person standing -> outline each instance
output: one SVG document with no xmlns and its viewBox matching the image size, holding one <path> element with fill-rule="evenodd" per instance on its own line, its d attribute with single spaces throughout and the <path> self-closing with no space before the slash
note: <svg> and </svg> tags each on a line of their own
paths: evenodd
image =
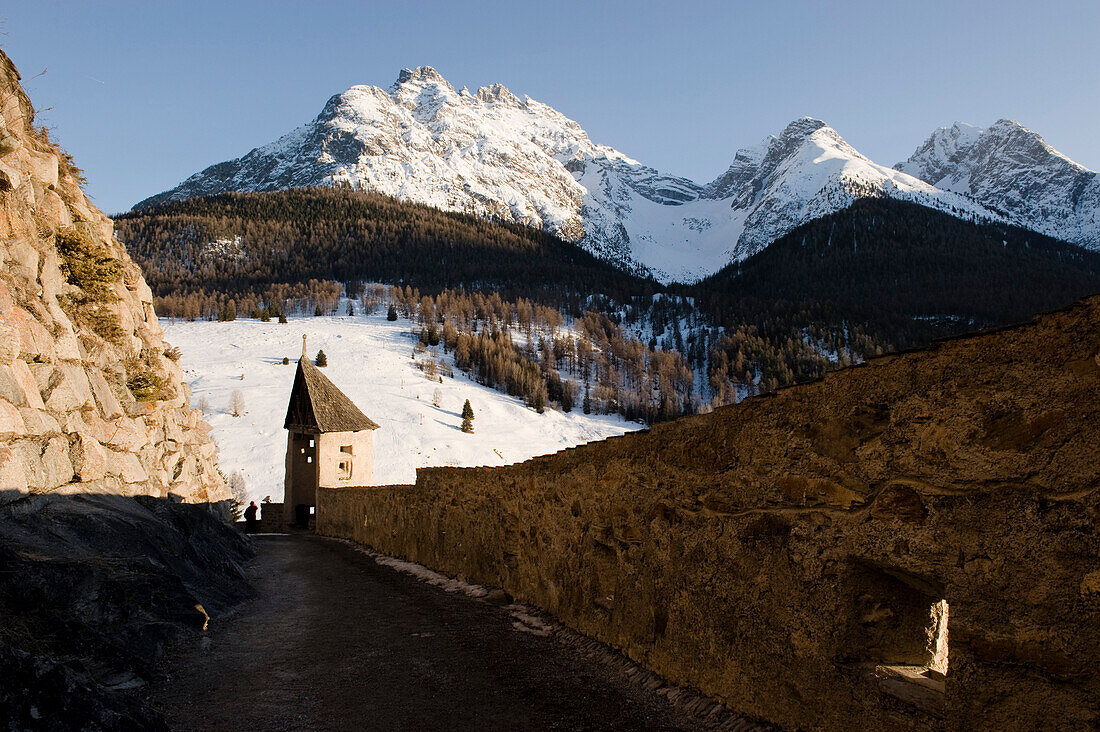
<svg viewBox="0 0 1100 732">
<path fill-rule="evenodd" d="M 246 524 L 246 533 L 256 533 L 258 529 L 258 525 L 257 514 L 258 508 L 254 501 L 251 501 L 249 507 L 244 510 L 244 516 Z"/>
</svg>

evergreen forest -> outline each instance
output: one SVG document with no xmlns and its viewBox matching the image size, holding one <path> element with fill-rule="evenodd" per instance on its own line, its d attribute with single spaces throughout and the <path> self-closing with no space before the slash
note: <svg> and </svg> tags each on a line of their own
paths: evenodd
<svg viewBox="0 0 1100 732">
<path fill-rule="evenodd" d="M 523 398 L 530 407 L 611 411 L 646 422 L 661 421 L 809 379 L 886 352 L 925 345 L 933 338 L 1022 321 L 1100 290 L 1100 255 L 1017 227 L 965 221 L 915 204 L 868 197 L 837 213 L 804 224 L 755 255 L 697 283 L 665 285 L 618 270 L 571 243 L 535 230 L 337 187 L 215 196 L 172 203 L 115 217 L 116 233 L 145 272 L 161 316 L 186 318 L 285 317 L 285 312 L 335 314 L 342 295 L 360 299 L 363 308 L 385 307 L 416 322 L 422 348 L 442 348 L 455 354 L 455 364 L 483 382 Z"/>
</svg>

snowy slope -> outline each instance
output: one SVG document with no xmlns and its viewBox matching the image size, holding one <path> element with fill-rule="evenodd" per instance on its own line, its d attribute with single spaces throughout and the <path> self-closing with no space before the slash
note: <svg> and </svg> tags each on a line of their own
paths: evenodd
<svg viewBox="0 0 1100 732">
<path fill-rule="evenodd" d="M 388 91 L 374 86 L 356 86 L 331 98 L 315 120 L 238 159 L 218 164 L 194 175 L 175 188 L 140 203 L 137 207 L 226 191 L 263 191 L 342 182 L 443 209 L 496 217 L 551 231 L 630 271 L 649 272 L 664 281 L 697 279 L 752 254 L 802 223 L 845 207 L 861 196 L 887 196 L 912 201 L 967 218 L 1000 218 L 990 208 L 955 190 L 944 190 L 908 173 L 876 164 L 861 154 L 823 122 L 808 117 L 793 121 L 779 134 L 738 152 L 728 170 L 706 186 L 658 172 L 610 147 L 594 143 L 576 122 L 530 97 L 519 98 L 499 84 L 471 91 L 457 90 L 431 67 L 404 70 Z"/>
<path fill-rule="evenodd" d="M 283 422 L 303 333 L 307 334 L 310 356 L 323 348 L 330 362 L 323 372 L 381 427 L 374 434 L 375 484 L 412 483 L 417 467 L 442 466 L 502 465 L 640 428 L 613 416 L 584 415 L 579 410 L 566 414 L 548 409 L 542 416 L 525 407 L 521 401 L 476 383 L 457 370 L 441 384 L 430 381 L 413 364 L 409 322 L 387 322 L 384 316 L 291 318 L 288 324 L 241 320 L 229 323 L 160 321 L 170 341 L 181 349 L 184 373 L 192 388 L 194 406 L 205 398 L 211 407 L 205 415 L 219 450 L 219 463 L 226 476 L 238 470 L 244 476 L 250 501 L 270 495 L 277 502 L 282 497 L 286 440 Z M 460 432 L 462 403 L 468 397 L 475 411 L 474 435 Z M 246 409 L 242 417 L 232 417 L 227 408 L 234 389 L 242 392 Z M 432 406 L 433 390 L 438 387 L 443 393 L 442 408 Z M 281 365 L 284 355 L 290 358 L 290 365 Z"/>
<path fill-rule="evenodd" d="M 1048 145 L 1042 137 L 1014 121 L 1002 119 L 985 129 L 962 123 L 936 130 L 907 160 L 894 166 L 941 189 L 959 192 L 997 211 L 1005 218 L 1019 225 L 1096 250 L 1100 250 L 1100 180 L 1096 173 L 1085 168 Z"/>
</svg>

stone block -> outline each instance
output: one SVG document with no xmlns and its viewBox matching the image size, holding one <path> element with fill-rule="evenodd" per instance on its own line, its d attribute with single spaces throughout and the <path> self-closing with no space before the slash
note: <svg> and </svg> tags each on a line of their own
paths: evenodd
<svg viewBox="0 0 1100 732">
<path fill-rule="evenodd" d="M 0 445 L 0 494 L 9 491 L 14 491 L 25 494 L 28 490 L 28 484 L 23 462 L 22 456 L 7 446 Z"/>
<path fill-rule="evenodd" d="M 74 471 L 82 482 L 97 480 L 106 477 L 108 470 L 108 458 L 106 449 L 88 434 L 80 434 L 74 444 L 71 451 L 72 462 Z"/>
<path fill-rule="evenodd" d="M 43 192 L 38 203 L 37 212 L 41 219 L 49 222 L 49 227 L 55 230 L 62 229 L 72 226 L 73 221 L 67 207 L 57 191 L 46 188 Z"/>
<path fill-rule="evenodd" d="M 4 321 L 0 321 L 0 364 L 11 364 L 18 358 L 21 348 L 21 341 L 18 330 L 12 323 Z"/>
<path fill-rule="evenodd" d="M 18 189 L 22 182 L 22 175 L 14 168 L 0 161 L 0 191 Z M 0 139 L 0 149 L 4 145 L 5 141 L 15 139 L 10 137 Z"/>
<path fill-rule="evenodd" d="M 81 433 L 86 433 L 92 429 L 85 418 L 83 412 L 65 412 L 57 422 L 62 425 L 62 431 L 67 435 L 75 435 Z"/>
<path fill-rule="evenodd" d="M 25 153 L 31 179 L 35 181 L 40 181 L 44 187 L 48 188 L 52 186 L 56 187 L 59 179 L 59 169 L 57 156 L 51 153 L 34 150 L 26 148 Z"/>
<path fill-rule="evenodd" d="M 37 382 L 27 365 L 21 361 L 16 361 L 8 365 L 0 365 L 0 397 L 19 407 L 30 407 L 38 409 L 44 408 Z"/>
<path fill-rule="evenodd" d="M 67 281 L 60 269 L 60 258 L 56 251 L 49 250 L 44 255 L 38 278 L 43 290 L 43 299 L 50 303 L 56 304 L 56 297 L 64 293 Z"/>
<path fill-rule="evenodd" d="M 135 331 L 137 326 L 133 313 L 127 300 L 126 293 L 124 286 L 118 285 L 115 290 L 123 290 L 119 293 L 120 299 L 107 307 L 118 316 L 120 326 L 124 332 L 131 333 Z"/>
<path fill-rule="evenodd" d="M 48 413 L 42 410 L 29 407 L 21 407 L 19 410 L 26 428 L 26 434 L 36 437 L 49 436 L 60 434 L 62 431 L 58 421 Z"/>
<path fill-rule="evenodd" d="M 132 418 L 139 418 L 152 412 L 155 408 L 155 404 L 151 402 L 144 402 L 133 400 L 123 402 L 123 408 L 126 415 Z"/>
<path fill-rule="evenodd" d="M 29 275 L 26 279 L 31 282 L 37 281 L 39 267 L 41 256 L 38 250 L 28 242 L 21 242 L 20 244 L 12 247 L 11 253 L 15 266 L 23 269 Z"/>
<path fill-rule="evenodd" d="M 0 435 L 13 436 L 20 436 L 26 433 L 26 426 L 18 408 L 6 400 L 0 399 Z"/>
<path fill-rule="evenodd" d="M 144 279 L 141 279 L 138 283 L 136 293 L 140 303 L 152 305 L 153 301 L 153 295 L 150 288 Z M 156 322 L 155 317 L 152 322 Z"/>
<path fill-rule="evenodd" d="M 10 290 L 6 283 L 0 281 L 0 315 L 7 316 L 17 306 Z"/>
<path fill-rule="evenodd" d="M 108 459 L 108 472 L 121 478 L 123 483 L 142 483 L 148 481 L 148 476 L 137 455 L 132 453 L 110 451 L 107 453 Z"/>
<path fill-rule="evenodd" d="M 183 431 L 178 423 L 176 413 L 169 411 L 164 414 L 164 439 L 169 442 L 178 443 L 183 442 Z"/>
<path fill-rule="evenodd" d="M 99 370 L 91 369 L 87 371 L 89 385 L 101 415 L 108 419 L 113 419 L 123 416 L 124 412 L 120 403 L 103 374 Z"/>
<path fill-rule="evenodd" d="M 42 465 L 42 456 L 43 444 L 36 441 L 22 440 L 11 445 L 11 449 L 17 454 L 22 463 L 28 487 L 31 490 L 44 488 L 46 484 L 45 476 Z"/>
<path fill-rule="evenodd" d="M 103 444 L 108 443 L 110 438 L 115 432 L 117 428 L 114 424 L 103 419 L 97 411 L 90 411 L 80 415 L 86 426 L 85 430 L 95 438 L 99 442 Z"/>
<path fill-rule="evenodd" d="M 87 374 L 83 366 L 78 364 L 63 364 L 60 368 L 71 381 L 79 399 L 82 405 L 95 406 L 95 401 Z"/>
<path fill-rule="evenodd" d="M 68 361 L 82 361 L 84 354 L 80 345 L 79 339 L 72 329 L 72 325 L 65 314 L 59 309 L 51 309 L 50 313 L 58 323 L 61 330 L 54 342 L 54 353 L 59 360 Z M 60 315 L 65 320 L 58 320 L 55 315 Z"/>
<path fill-rule="evenodd" d="M 42 454 L 41 459 L 45 480 L 45 487 L 52 489 L 58 486 L 69 483 L 73 480 L 74 472 L 69 452 L 69 441 L 62 437 L 55 437 L 49 440 Z"/>
<path fill-rule="evenodd" d="M 45 405 L 48 410 L 60 414 L 77 411 L 83 406 L 84 402 L 80 400 L 77 390 L 65 373 L 59 369 L 51 369 L 50 378 L 42 392 Z"/>
<path fill-rule="evenodd" d="M 11 366 L 11 372 L 16 382 L 26 398 L 27 406 L 37 409 L 45 409 L 45 405 L 41 395 L 41 391 L 35 375 L 27 363 L 20 360 L 15 362 Z"/>
<path fill-rule="evenodd" d="M 52 360 L 54 356 L 53 339 L 48 330 L 31 315 L 20 307 L 14 307 L 0 319 L 14 328 L 18 334 L 20 343 L 19 347 L 22 354 L 32 357 L 37 357 L 47 361 Z"/>
<path fill-rule="evenodd" d="M 199 463 L 197 458 L 193 455 L 189 455 L 184 457 L 174 469 L 173 483 L 195 483 L 199 475 Z"/>
<path fill-rule="evenodd" d="M 108 433 L 106 437 L 102 442 L 117 450 L 136 453 L 147 443 L 148 439 L 145 421 L 141 418 L 135 419 L 121 417 L 108 423 L 107 429 Z"/>
</svg>

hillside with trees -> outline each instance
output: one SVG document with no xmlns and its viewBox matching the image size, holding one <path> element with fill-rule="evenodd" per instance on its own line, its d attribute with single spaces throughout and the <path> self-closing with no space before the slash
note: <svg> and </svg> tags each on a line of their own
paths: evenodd
<svg viewBox="0 0 1100 732">
<path fill-rule="evenodd" d="M 248 313 L 255 302 L 307 298 L 328 306 L 332 300 L 325 283 L 381 282 L 413 285 L 427 291 L 458 287 L 499 292 L 505 297 L 531 297 L 577 313 L 589 293 L 602 293 L 619 299 L 658 290 L 658 284 L 623 273 L 571 243 L 530 228 L 398 201 L 390 197 L 338 187 L 323 187 L 264 193 L 232 194 L 192 199 L 115 217 L 116 234 L 149 275 L 149 283 L 167 315 L 209 317 L 211 308 L 221 311 L 227 298 L 235 298 L 237 311 Z M 180 312 L 189 297 L 192 313 Z"/>
<path fill-rule="evenodd" d="M 1036 313 L 1061 307 L 1100 290 L 1100 255 L 1021 228 L 998 224 L 974 224 L 917 205 L 888 199 L 862 199 L 846 210 L 806 223 L 750 258 L 693 285 L 672 288 L 723 329 L 718 336 L 711 332 L 705 355 L 688 351 L 694 366 L 707 369 L 707 382 L 718 402 L 726 403 L 734 390 L 743 394 L 783 386 L 819 376 L 825 371 L 889 351 L 926 345 L 931 339 L 1027 320 Z"/>
<path fill-rule="evenodd" d="M 619 271 L 571 244 L 538 231 L 341 188 L 321 188 L 192 199 L 118 217 L 116 231 L 146 272 L 160 315 L 191 319 L 248 317 L 285 320 L 285 313 L 336 314 L 342 296 L 361 297 L 361 308 L 383 307 L 417 322 L 422 345 L 455 352 L 455 364 L 485 383 L 524 399 L 533 409 L 570 409 L 579 404 L 650 423 L 822 376 L 826 371 L 890 351 L 924 345 L 933 338 L 1019 321 L 1100 290 L 1100 255 L 1014 226 L 970 223 L 918 205 L 886 199 L 862 199 L 846 210 L 804 224 L 754 256 L 695 284 L 665 286 Z M 368 282 L 389 283 L 393 288 L 365 287 Z"/>
</svg>

